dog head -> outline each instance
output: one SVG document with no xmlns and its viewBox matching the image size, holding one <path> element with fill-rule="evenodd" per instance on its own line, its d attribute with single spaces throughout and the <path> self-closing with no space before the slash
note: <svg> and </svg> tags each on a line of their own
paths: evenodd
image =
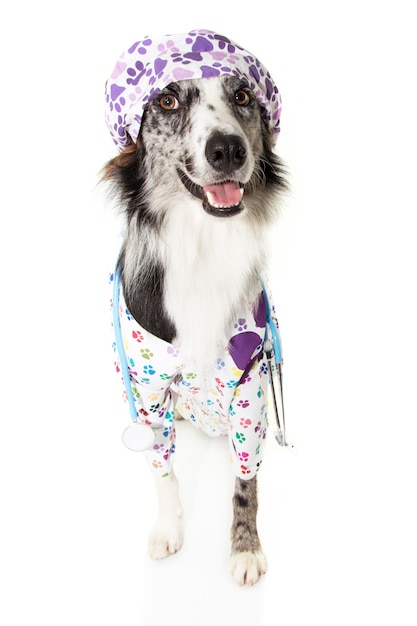
<svg viewBox="0 0 417 626">
<path fill-rule="evenodd" d="M 128 214 L 138 207 L 145 194 L 153 199 L 147 206 L 160 207 L 159 218 L 172 198 L 179 195 L 199 203 L 208 214 L 217 217 L 230 217 L 243 213 L 268 216 L 277 191 L 285 186 L 279 161 L 271 151 L 279 129 L 281 105 L 280 95 L 267 70 L 256 57 L 228 39 L 210 31 L 198 30 L 184 35 L 168 36 L 157 41 L 149 39 L 134 44 L 119 60 L 106 86 L 106 117 L 112 136 L 122 154 L 111 161 L 105 170 L 105 177 L 117 183 L 124 199 L 128 199 Z"/>
</svg>

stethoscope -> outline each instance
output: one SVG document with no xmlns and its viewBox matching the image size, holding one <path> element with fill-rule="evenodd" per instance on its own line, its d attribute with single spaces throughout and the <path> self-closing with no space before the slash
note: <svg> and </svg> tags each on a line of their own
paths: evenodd
<svg viewBox="0 0 417 626">
<path fill-rule="evenodd" d="M 272 314 L 271 306 L 267 291 L 263 282 L 262 283 L 264 297 L 266 305 L 266 316 L 267 320 L 264 344 L 264 349 L 268 367 L 269 379 L 272 395 L 274 412 L 276 417 L 277 429 L 275 437 L 279 445 L 284 447 L 291 446 L 286 439 L 285 416 L 283 392 L 282 369 L 283 364 L 281 339 L 280 337 L 278 321 Z"/>
<path fill-rule="evenodd" d="M 127 358 L 122 335 L 119 312 L 121 280 L 119 265 L 114 272 L 113 289 L 113 322 L 116 346 L 119 357 L 121 370 L 128 401 L 129 410 L 132 422 L 123 432 L 122 439 L 127 448 L 134 451 L 143 451 L 151 447 L 154 442 L 155 435 L 151 427 L 140 422 L 133 394 Z M 273 405 L 277 426 L 275 437 L 279 445 L 285 447 L 289 446 L 286 440 L 282 374 L 282 367 L 283 363 L 281 341 L 277 319 L 273 316 L 270 301 L 265 286 L 261 280 L 266 307 L 266 325 L 264 345 L 264 349 L 267 362 L 269 378 L 272 393 Z"/>
</svg>

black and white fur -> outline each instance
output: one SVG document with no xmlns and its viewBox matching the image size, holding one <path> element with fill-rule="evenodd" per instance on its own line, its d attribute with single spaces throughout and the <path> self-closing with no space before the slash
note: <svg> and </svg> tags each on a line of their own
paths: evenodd
<svg viewBox="0 0 417 626">
<path fill-rule="evenodd" d="M 127 218 L 127 231 L 120 258 L 123 290 L 128 308 L 139 324 L 157 336 L 179 345 L 184 356 L 202 367 L 208 367 L 229 342 L 226 332 L 231 322 L 259 292 L 259 277 L 264 271 L 266 260 L 266 236 L 276 214 L 278 197 L 286 188 L 282 165 L 272 151 L 271 136 L 261 115 L 261 108 L 250 89 L 235 76 L 173 82 L 147 106 L 144 112 L 138 141 L 108 163 L 104 170 L 104 179 L 111 181 L 119 197 Z M 232 527 L 232 573 L 237 582 L 253 584 L 266 569 L 266 561 L 261 548 L 256 525 L 257 503 L 256 478 L 246 481 L 237 478 L 233 501 L 234 517 Z M 182 515 L 176 478 L 173 473 L 169 478 L 157 479 L 159 516 L 150 538 L 150 554 L 155 558 L 162 558 L 177 551 L 183 542 Z M 232 205 L 220 202 L 210 186 L 230 182 L 241 189 Z"/>
</svg>

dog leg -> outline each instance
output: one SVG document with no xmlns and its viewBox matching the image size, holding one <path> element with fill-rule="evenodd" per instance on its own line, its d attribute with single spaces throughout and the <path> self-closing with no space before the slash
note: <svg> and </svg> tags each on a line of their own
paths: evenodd
<svg viewBox="0 0 417 626">
<path fill-rule="evenodd" d="M 258 505 L 257 500 L 257 476 L 247 481 L 237 478 L 235 485 L 235 492 L 233 498 L 233 505 L 234 517 L 231 531 L 232 547 L 231 572 L 236 582 L 241 585 L 245 584 L 252 585 L 257 582 L 259 578 L 267 569 L 267 562 L 262 550 L 257 530 L 256 518 Z"/>
<path fill-rule="evenodd" d="M 151 533 L 148 544 L 150 556 L 154 559 L 161 559 L 175 553 L 182 547 L 183 541 L 183 519 L 182 508 L 179 496 L 179 491 L 178 482 L 173 471 L 168 477 L 155 477 L 158 501 L 158 518 Z"/>
</svg>

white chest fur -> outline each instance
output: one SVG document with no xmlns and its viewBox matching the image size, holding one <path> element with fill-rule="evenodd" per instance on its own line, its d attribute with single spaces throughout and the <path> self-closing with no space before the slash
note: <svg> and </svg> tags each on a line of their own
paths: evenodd
<svg viewBox="0 0 417 626">
<path fill-rule="evenodd" d="M 165 306 L 177 329 L 176 343 L 180 346 L 184 358 L 204 365 L 213 361 L 228 343 L 227 332 L 231 322 L 256 296 L 259 291 L 258 272 L 262 271 L 265 259 L 263 228 L 248 220 L 244 213 L 238 216 L 216 218 L 201 211 L 201 204 L 191 200 L 175 210 L 166 223 L 164 233 L 165 245 Z"/>
</svg>

